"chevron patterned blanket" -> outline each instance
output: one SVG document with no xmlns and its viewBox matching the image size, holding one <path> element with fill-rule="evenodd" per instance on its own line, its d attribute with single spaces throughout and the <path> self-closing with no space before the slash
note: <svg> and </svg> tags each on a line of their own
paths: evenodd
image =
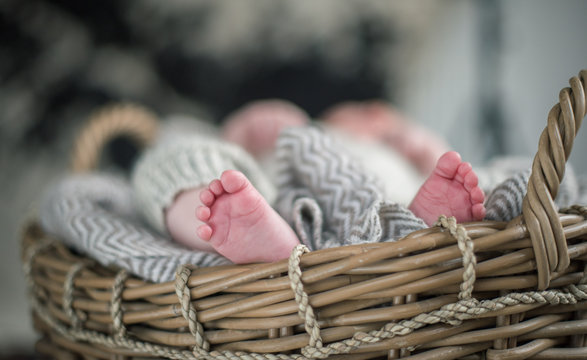
<svg viewBox="0 0 587 360">
<path fill-rule="evenodd" d="M 301 241 L 313 250 L 366 242 L 393 241 L 414 231 L 425 228 L 426 224 L 403 206 L 385 197 L 380 180 L 363 169 L 360 163 L 347 153 L 342 145 L 318 127 L 286 129 L 278 140 L 276 159 L 279 167 L 275 181 L 279 193 L 274 207 L 296 231 Z M 155 282 L 173 281 L 177 265 L 188 263 L 199 266 L 210 266 L 228 264 L 228 259 L 216 254 L 186 249 L 154 231 L 142 218 L 134 205 L 133 190 L 125 179 L 106 173 L 69 176 L 47 191 L 40 205 L 40 219 L 45 230 L 61 239 L 71 247 L 107 266 L 114 265 L 127 270 L 140 278 Z M 504 220 L 516 216 L 521 208 L 521 194 L 525 193 L 528 172 L 519 172 L 498 187 L 487 199 L 488 213 L 496 219 Z"/>
</svg>

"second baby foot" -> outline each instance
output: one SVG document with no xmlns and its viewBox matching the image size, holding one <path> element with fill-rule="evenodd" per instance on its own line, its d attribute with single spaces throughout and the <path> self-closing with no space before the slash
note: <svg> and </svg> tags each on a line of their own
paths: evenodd
<svg viewBox="0 0 587 360">
<path fill-rule="evenodd" d="M 434 224 L 440 215 L 453 216 L 460 222 L 481 220 L 485 217 L 484 193 L 478 186 L 478 178 L 470 164 L 462 161 L 458 153 L 452 151 L 444 154 L 439 160 L 433 172 L 420 189 L 409 207 L 414 214 L 423 219 L 430 227 Z"/>
<path fill-rule="evenodd" d="M 203 205 L 196 210 L 196 217 L 204 223 L 197 230 L 198 237 L 208 242 L 219 253 L 235 263 L 240 264 L 259 262 L 272 262 L 288 258 L 293 248 L 299 244 L 299 240 L 289 225 L 283 219 L 265 200 L 242 173 L 234 170 L 229 170 L 222 173 L 220 178 L 211 182 L 208 188 L 201 192 L 200 197 Z"/>
</svg>

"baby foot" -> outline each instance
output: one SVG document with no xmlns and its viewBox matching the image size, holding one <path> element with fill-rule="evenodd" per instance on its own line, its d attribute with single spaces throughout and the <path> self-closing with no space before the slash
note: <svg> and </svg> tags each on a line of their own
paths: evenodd
<svg viewBox="0 0 587 360">
<path fill-rule="evenodd" d="M 421 218 L 430 226 L 434 224 L 440 215 L 453 216 L 460 222 L 481 220 L 485 217 L 484 193 L 478 186 L 478 178 L 470 164 L 462 161 L 458 153 L 452 151 L 444 154 L 439 160 L 433 172 L 420 189 L 411 204 L 409 208 L 415 215 Z"/>
<path fill-rule="evenodd" d="M 287 258 L 294 247 L 299 244 L 299 240 L 291 228 L 275 211 L 242 173 L 234 170 L 228 170 L 223 173 L 220 178 L 212 181 L 207 189 L 201 192 L 200 199 L 203 205 L 196 210 L 196 217 L 205 223 L 197 228 L 197 236 L 208 242 L 219 253 L 235 263 L 240 264 L 258 262 L 271 262 Z"/>
<path fill-rule="evenodd" d="M 225 122 L 223 130 L 223 138 L 239 145 L 256 157 L 265 155 L 273 150 L 277 139 L 281 131 L 287 127 L 293 127 L 306 125 L 309 121 L 307 114 L 301 109 L 292 103 L 284 100 L 273 99 L 269 100 L 261 100 L 253 102 L 238 110 L 229 116 Z"/>
</svg>

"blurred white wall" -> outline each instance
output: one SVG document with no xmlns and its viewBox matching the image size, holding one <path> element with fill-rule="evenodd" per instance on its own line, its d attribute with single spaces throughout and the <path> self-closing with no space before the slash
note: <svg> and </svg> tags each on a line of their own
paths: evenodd
<svg viewBox="0 0 587 360">
<path fill-rule="evenodd" d="M 478 137 L 478 121 L 477 116 L 478 108 L 475 82 L 477 69 L 476 50 L 477 43 L 476 28 L 476 2 L 465 0 L 447 1 L 437 8 L 435 15 L 428 18 L 427 30 L 422 32 L 410 47 L 411 61 L 406 62 L 403 74 L 403 86 L 398 90 L 401 95 L 399 105 L 406 114 L 415 121 L 425 125 L 438 134 L 446 138 L 455 149 L 465 154 L 468 161 L 478 161 L 483 156 L 473 149 Z"/>
<path fill-rule="evenodd" d="M 514 154 L 534 154 L 539 134 L 546 124 L 547 115 L 552 106 L 557 103 L 560 89 L 567 86 L 569 78 L 578 74 L 579 69 L 587 69 L 587 2 L 578 0 L 559 2 L 544 0 L 534 1 L 527 0 L 501 1 L 504 15 L 504 50 L 502 59 L 501 94 L 508 121 L 508 143 Z M 587 152 L 587 132 L 584 125 L 578 135 L 570 161 L 579 174 L 587 174 L 587 160 L 584 156 Z"/>
<path fill-rule="evenodd" d="M 493 82 L 503 121 L 502 137 L 504 154 L 533 156 L 537 148 L 538 137 L 545 125 L 548 112 L 557 101 L 560 89 L 568 85 L 568 79 L 587 67 L 587 2 L 580 0 L 557 2 L 545 0 L 504 0 L 495 2 L 489 7 L 496 11 L 495 18 L 483 21 L 489 2 L 462 0 L 444 1 L 432 18 L 412 52 L 413 61 L 406 63 L 400 105 L 408 115 L 449 139 L 451 145 L 473 163 L 484 163 L 492 154 L 487 151 L 487 134 L 481 130 L 482 80 Z M 571 160 L 578 173 L 587 173 L 587 160 L 576 155 L 587 152 L 587 138 L 584 128 L 577 138 Z M 492 23 L 498 35 L 497 44 L 483 48 L 481 32 L 491 32 Z M 480 76 L 488 63 L 484 56 L 492 57 L 490 79 Z"/>
</svg>

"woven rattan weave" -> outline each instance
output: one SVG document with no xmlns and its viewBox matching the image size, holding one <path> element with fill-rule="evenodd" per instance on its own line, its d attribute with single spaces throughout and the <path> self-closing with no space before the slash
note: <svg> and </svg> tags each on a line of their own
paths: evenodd
<svg viewBox="0 0 587 360">
<path fill-rule="evenodd" d="M 559 101 L 548 114 L 548 124 L 542 135 L 521 217 L 508 223 L 485 221 L 458 225 L 452 218 L 440 218 L 437 227 L 415 232 L 397 242 L 349 246 L 310 252 L 302 246 L 295 248 L 289 260 L 267 264 L 198 268 L 187 266 L 178 267 L 175 282 L 152 284 L 128 275 L 124 270 L 107 268 L 66 248 L 58 239 L 51 239 L 35 223 L 26 225 L 22 241 L 24 270 L 30 287 L 32 307 L 36 329 L 43 335 L 37 346 L 38 351 L 60 359 L 86 358 L 91 359 L 290 359 L 297 358 L 368 359 L 373 358 L 450 359 L 587 359 L 587 206 L 577 206 L 557 212 L 553 203 L 577 132 L 586 113 L 587 71 L 583 70 L 560 93 Z M 96 114 L 75 145 L 73 167 L 76 172 L 95 167 L 103 144 L 122 134 L 131 135 L 144 145 L 155 136 L 156 124 L 151 114 L 133 106 L 118 106 Z"/>
</svg>

